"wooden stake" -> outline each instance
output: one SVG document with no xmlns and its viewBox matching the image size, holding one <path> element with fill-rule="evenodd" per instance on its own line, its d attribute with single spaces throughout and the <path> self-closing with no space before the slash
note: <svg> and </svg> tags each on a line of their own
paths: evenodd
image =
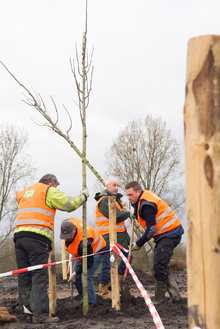
<svg viewBox="0 0 220 329">
<path fill-rule="evenodd" d="M 69 254 L 69 275 L 71 276 L 73 272 L 73 265 L 72 256 L 73 255 Z M 73 283 L 74 282 L 70 281 L 70 297 L 72 301 L 73 298 Z"/>
<path fill-rule="evenodd" d="M 56 312 L 56 266 L 50 266 L 48 267 L 49 277 L 49 301 L 50 315 L 55 314 Z M 49 255 L 49 263 L 55 262 L 55 250 L 54 243 L 53 241 L 52 249 Z"/>
<path fill-rule="evenodd" d="M 111 277 L 112 297 L 112 308 L 115 308 L 116 310 L 120 310 L 120 297 L 119 288 L 118 271 L 118 267 L 116 258 L 116 254 L 112 251 L 110 252 L 111 270 Z M 110 245 L 114 245 L 117 243 L 116 222 L 116 199 L 113 195 L 108 198 L 109 202 L 109 225 L 110 235 L 109 233 L 110 239 Z"/>
<path fill-rule="evenodd" d="M 65 240 L 61 240 L 62 257 L 62 260 L 66 260 L 66 251 L 65 244 Z M 67 267 L 66 262 L 63 262 L 62 265 L 62 270 L 63 280 L 67 280 Z"/>
<path fill-rule="evenodd" d="M 208 328 L 217 329 L 220 325 L 220 295 L 219 291 L 220 283 L 220 36 L 208 35 L 190 39 L 188 45 L 188 53 L 186 83 L 186 93 L 184 113 L 185 139 L 186 183 L 187 239 L 187 260 L 188 294 L 189 328 L 193 328 L 197 326 L 203 329 Z"/>
</svg>

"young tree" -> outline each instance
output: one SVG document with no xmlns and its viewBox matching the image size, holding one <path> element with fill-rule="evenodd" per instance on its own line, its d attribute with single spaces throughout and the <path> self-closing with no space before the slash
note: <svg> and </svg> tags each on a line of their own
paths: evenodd
<svg viewBox="0 0 220 329">
<path fill-rule="evenodd" d="M 77 89 L 78 95 L 78 101 L 79 107 L 82 126 L 82 188 L 85 189 L 87 185 L 86 182 L 86 140 L 87 136 L 86 129 L 86 110 L 88 106 L 92 83 L 93 66 L 91 67 L 92 55 L 90 62 L 88 62 L 87 49 L 87 0 L 86 1 L 86 9 L 85 30 L 83 34 L 82 54 L 81 63 L 81 69 L 80 69 L 78 52 L 76 46 L 76 57 L 78 70 L 78 75 L 77 74 L 74 59 L 71 63 L 71 67 L 72 71 L 75 81 Z M 83 312 L 85 316 L 88 312 L 89 308 L 88 299 L 87 268 L 87 259 L 88 258 L 84 257 L 82 266 L 83 284 Z M 85 202 L 82 207 L 83 233 L 83 256 L 87 256 L 87 206 Z M 88 79 L 88 75 L 91 68 L 91 79 Z M 78 77 L 79 74 L 82 84 L 80 84 Z"/>
<path fill-rule="evenodd" d="M 25 147 L 27 143 L 27 133 L 13 126 L 1 126 L 0 133 L 0 224 L 2 227 L 0 238 L 0 247 L 2 247 L 4 243 L 14 229 L 17 211 L 16 192 L 20 189 L 24 187 L 28 180 L 33 179 L 34 175 L 36 169 L 32 166 L 31 158 L 25 151 Z"/>
<path fill-rule="evenodd" d="M 180 213 L 185 200 L 184 186 L 180 179 L 183 177 L 183 145 L 176 139 L 172 135 L 171 130 L 167 128 L 166 123 L 160 118 L 155 119 L 150 115 L 148 115 L 144 121 L 138 120 L 134 120 L 127 125 L 113 141 L 112 145 L 106 152 L 106 162 L 109 174 L 116 174 L 120 179 L 120 185 L 125 186 L 130 180 L 137 180 L 142 185 L 143 189 L 152 190 L 163 199 L 174 209 Z"/>
<path fill-rule="evenodd" d="M 54 108 L 55 116 L 55 120 L 53 117 L 48 111 L 43 99 L 40 94 L 34 95 L 22 84 L 19 81 L 8 69 L 2 62 L 0 62 L 15 80 L 26 92 L 28 96 L 26 98 L 25 103 L 34 108 L 44 117 L 45 121 L 42 125 L 45 126 L 65 139 L 74 150 L 78 154 L 82 160 L 82 189 L 86 188 L 86 166 L 88 166 L 100 181 L 104 184 L 103 180 L 99 174 L 86 158 L 86 110 L 88 106 L 90 93 L 92 89 L 92 83 L 93 67 L 91 66 L 92 56 L 90 61 L 88 61 L 87 46 L 87 0 L 86 1 L 86 11 L 85 30 L 83 34 L 82 55 L 80 59 L 76 48 L 76 64 L 74 60 L 70 60 L 71 68 L 75 80 L 78 97 L 78 103 L 82 126 L 82 153 L 70 138 L 70 133 L 72 129 L 72 117 L 69 111 L 64 107 L 69 120 L 69 126 L 66 131 L 60 124 L 61 112 L 59 112 L 54 99 L 51 97 Z M 88 312 L 89 307 L 88 302 L 87 269 L 87 259 L 85 256 L 83 259 L 83 312 L 85 316 Z M 86 206 L 84 203 L 83 208 L 83 256 L 87 255 L 87 229 Z M 51 255 L 54 262 L 55 256 Z M 91 71 L 91 77 L 88 76 Z M 80 66 L 80 60 L 81 62 L 81 69 Z M 54 254 L 54 249 L 52 251 Z M 81 79 L 81 82 L 78 80 Z"/>
</svg>

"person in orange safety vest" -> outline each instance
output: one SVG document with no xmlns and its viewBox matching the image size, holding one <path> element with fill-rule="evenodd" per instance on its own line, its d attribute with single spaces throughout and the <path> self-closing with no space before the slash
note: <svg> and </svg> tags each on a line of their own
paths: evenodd
<svg viewBox="0 0 220 329">
<path fill-rule="evenodd" d="M 72 255 L 77 258 L 77 259 L 73 267 L 73 272 L 68 281 L 73 281 L 80 296 L 82 301 L 83 296 L 82 285 L 82 258 L 79 256 L 82 256 L 83 244 L 83 224 L 81 220 L 74 218 L 70 218 L 62 222 L 61 229 L 60 238 L 65 240 L 65 244 L 68 252 Z M 95 289 L 93 281 L 93 277 L 96 270 L 102 263 L 105 256 L 105 252 L 107 251 L 105 239 L 91 226 L 87 224 L 87 255 L 89 256 L 87 259 L 87 265 L 88 269 L 87 273 L 88 291 L 88 299 L 89 305 L 96 304 L 96 298 Z"/>
<path fill-rule="evenodd" d="M 139 250 L 146 242 L 153 238 L 155 243 L 153 268 L 154 270 L 154 276 L 156 280 L 155 287 L 154 305 L 161 304 L 164 300 L 166 290 L 168 292 L 173 302 L 178 302 L 181 300 L 181 296 L 175 280 L 169 270 L 169 263 L 172 256 L 174 248 L 180 243 L 182 235 L 184 231 L 179 218 L 169 206 L 153 192 L 148 190 L 143 190 L 137 181 L 132 181 L 125 185 L 126 194 L 134 209 L 135 215 L 140 224 L 145 230 L 145 232 L 142 237 L 132 244 L 132 250 L 135 251 Z"/>
<path fill-rule="evenodd" d="M 124 196 L 118 192 L 118 187 L 119 183 L 117 178 L 113 176 L 109 176 L 106 181 L 106 189 L 96 194 L 94 198 L 97 202 L 96 209 L 96 229 L 103 236 L 106 241 L 108 249 L 110 249 L 109 242 L 109 209 L 108 196 L 116 196 L 116 220 L 117 242 L 121 245 L 126 249 L 129 249 L 130 238 L 127 232 L 124 221 L 130 217 L 131 213 L 130 209 L 127 208 L 125 204 L 121 199 Z M 110 257 L 109 253 L 107 253 L 103 262 L 100 274 L 99 293 L 101 297 L 105 298 L 109 298 L 108 286 L 110 279 Z M 118 267 L 119 281 L 123 278 L 126 266 L 122 259 Z M 128 257 L 128 252 L 123 251 L 125 257 Z M 132 262 L 133 255 L 131 255 L 131 260 Z"/>
<path fill-rule="evenodd" d="M 80 194 L 74 198 L 68 196 L 57 188 L 59 183 L 55 175 L 50 174 L 46 174 L 36 183 L 22 190 L 17 193 L 18 208 L 18 212 L 14 234 L 15 250 L 17 264 L 17 268 L 20 269 L 32 266 L 48 263 L 49 251 L 51 250 L 54 237 L 54 222 L 56 210 L 71 212 L 75 210 L 84 203 L 89 195 L 88 189 L 82 190 Z M 19 301 L 23 305 L 26 321 L 36 323 L 43 323 L 57 322 L 60 320 L 56 317 L 49 316 L 49 300 L 47 291 L 48 285 L 48 268 L 43 268 L 18 274 Z"/>
</svg>

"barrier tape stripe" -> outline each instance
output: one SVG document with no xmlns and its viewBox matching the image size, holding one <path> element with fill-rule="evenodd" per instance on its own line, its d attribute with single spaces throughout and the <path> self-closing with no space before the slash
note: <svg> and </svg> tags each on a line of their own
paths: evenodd
<svg viewBox="0 0 220 329">
<path fill-rule="evenodd" d="M 120 245 L 117 244 L 116 246 L 112 247 L 112 250 L 120 256 L 126 265 L 131 275 L 141 294 L 146 304 L 147 305 L 153 319 L 155 325 L 157 329 L 164 329 L 164 327 L 161 319 L 148 294 L 139 280 L 131 266 L 127 259 L 123 254 L 119 248 Z"/>
<path fill-rule="evenodd" d="M 29 271 L 33 271 L 39 269 L 51 266 L 63 263 L 64 262 L 68 262 L 69 260 L 70 259 L 66 260 L 44 264 L 37 265 L 24 268 L 11 271 L 3 273 L 0 273 L 0 278 L 17 274 L 24 273 Z M 77 259 L 91 256 L 102 253 L 108 252 L 111 250 L 106 250 L 104 251 L 103 251 L 95 253 L 89 255 L 81 256 L 73 258 L 71 259 L 73 260 Z"/>
<path fill-rule="evenodd" d="M 127 253 L 129 252 L 129 250 L 125 248 L 118 243 L 114 244 L 110 244 L 110 248 L 112 251 L 112 247 L 115 247 L 116 246 L 120 249 Z"/>
<path fill-rule="evenodd" d="M 43 268 L 51 266 L 62 263 L 67 261 L 69 260 L 65 260 L 63 261 L 55 262 L 51 263 L 38 265 L 32 266 L 25 268 L 20 269 L 11 271 L 5 273 L 1 273 L 0 276 L 0 278 L 7 276 L 18 274 L 30 271 L 32 271 Z"/>
</svg>

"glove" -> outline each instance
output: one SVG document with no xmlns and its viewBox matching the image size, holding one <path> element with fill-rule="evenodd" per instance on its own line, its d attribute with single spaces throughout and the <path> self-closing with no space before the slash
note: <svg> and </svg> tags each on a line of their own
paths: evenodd
<svg viewBox="0 0 220 329">
<path fill-rule="evenodd" d="M 129 211 L 130 213 L 130 209 L 125 205 L 126 206 L 123 206 L 122 210 Z"/>
<path fill-rule="evenodd" d="M 132 219 L 136 219 L 136 217 L 134 213 L 131 213 L 130 218 Z"/>
<path fill-rule="evenodd" d="M 82 190 L 81 189 L 80 193 L 85 195 L 86 196 L 86 200 L 89 196 L 89 189 L 87 188 Z"/>
<path fill-rule="evenodd" d="M 132 245 L 131 243 L 132 251 L 136 251 L 140 250 L 141 247 L 137 246 L 136 242 L 133 242 Z"/>
</svg>

